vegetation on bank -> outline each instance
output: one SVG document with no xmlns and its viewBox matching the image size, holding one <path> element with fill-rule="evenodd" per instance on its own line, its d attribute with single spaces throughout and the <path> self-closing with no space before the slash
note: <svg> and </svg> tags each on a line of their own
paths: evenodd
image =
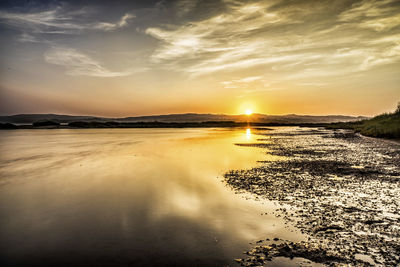
<svg viewBox="0 0 400 267">
<path fill-rule="evenodd" d="M 33 122 L 32 125 L 34 127 L 53 127 L 51 126 L 55 127 L 60 126 L 60 123 L 55 121 L 47 120 L 40 120 L 42 121 Z"/>
<path fill-rule="evenodd" d="M 350 129 L 355 131 L 363 135 L 372 137 L 387 138 L 400 138 L 400 102 L 395 112 L 382 114 L 370 119 L 351 122 L 344 122 L 334 123 L 326 125 L 326 128 L 331 129 Z"/>
<path fill-rule="evenodd" d="M 160 122 L 156 121 L 150 122 L 126 122 L 108 121 L 104 122 L 100 121 L 76 121 L 68 123 L 68 127 L 79 128 L 179 128 L 202 127 L 234 127 L 239 125 L 232 121 L 216 121 L 194 122 Z"/>
<path fill-rule="evenodd" d="M 16 129 L 19 128 L 15 125 L 10 123 L 0 123 L 0 129 Z"/>
</svg>

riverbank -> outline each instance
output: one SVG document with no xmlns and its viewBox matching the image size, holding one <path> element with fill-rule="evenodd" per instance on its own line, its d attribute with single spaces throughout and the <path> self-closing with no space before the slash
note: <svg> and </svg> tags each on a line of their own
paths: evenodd
<svg viewBox="0 0 400 267">
<path fill-rule="evenodd" d="M 365 136 L 383 138 L 396 139 L 400 139 L 400 107 L 393 113 L 387 114 L 383 114 L 370 119 L 351 122 L 342 122 L 329 124 L 325 126 L 328 129 L 350 129 L 361 134 Z"/>
<path fill-rule="evenodd" d="M 343 264 L 367 266 L 374 265 L 395 266 L 400 263 L 400 199 L 400 146 L 377 139 L 365 138 L 346 130 L 336 130 L 297 128 L 280 128 L 272 131 L 260 131 L 259 141 L 249 144 L 241 143 L 236 145 L 244 147 L 264 149 L 266 154 L 279 157 L 273 161 L 263 161 L 262 165 L 251 169 L 231 171 L 225 174 L 225 182 L 236 191 L 249 193 L 270 200 L 277 201 L 286 208 L 278 209 L 279 216 L 283 216 L 287 222 L 294 225 L 308 236 L 308 240 L 296 243 L 291 240 L 259 240 L 252 250 L 246 252 L 247 256 L 236 261 L 245 266 L 254 266 L 267 263 L 277 257 L 299 257 L 327 265 L 338 265 Z"/>
</svg>

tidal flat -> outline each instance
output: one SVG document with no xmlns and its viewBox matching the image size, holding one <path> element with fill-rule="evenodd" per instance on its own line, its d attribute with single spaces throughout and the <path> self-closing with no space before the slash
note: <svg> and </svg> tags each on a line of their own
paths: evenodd
<svg viewBox="0 0 400 267">
<path fill-rule="evenodd" d="M 236 261 L 244 266 L 256 266 L 265 264 L 277 257 L 285 257 L 289 258 L 300 257 L 325 265 L 336 266 L 348 265 L 353 266 L 398 266 L 400 260 L 400 144 L 392 141 L 363 137 L 350 131 L 301 128 L 276 128 L 272 130 L 259 130 L 257 142 L 251 143 L 236 143 L 240 146 L 263 150 L 267 156 L 278 156 L 272 160 L 263 160 L 261 166 L 244 170 L 233 170 L 224 175 L 226 183 L 239 192 L 251 193 L 265 199 L 278 201 L 280 204 L 279 215 L 307 235 L 307 239 L 297 243 L 292 240 L 271 239 L 262 239 L 250 250 L 246 252 L 246 256 Z"/>
</svg>

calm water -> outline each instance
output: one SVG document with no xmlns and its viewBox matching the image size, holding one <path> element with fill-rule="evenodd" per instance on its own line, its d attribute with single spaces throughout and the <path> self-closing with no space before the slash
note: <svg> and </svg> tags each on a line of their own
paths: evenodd
<svg viewBox="0 0 400 267">
<path fill-rule="evenodd" d="M 74 130 L 63 129 L 59 130 L 28 130 L 0 131 L 0 255 L 2 266 L 30 265 L 37 266 L 136 266 L 168 266 L 236 266 L 232 259 L 241 256 L 244 250 L 250 247 L 249 243 L 268 236 L 296 239 L 296 235 L 286 230 L 282 219 L 269 215 L 260 215 L 273 209 L 273 203 L 250 200 L 236 194 L 221 181 L 221 175 L 231 169 L 249 168 L 265 157 L 261 150 L 235 146 L 237 142 L 254 142 L 255 137 L 251 130 L 241 129 L 232 130 L 222 129 L 106 129 Z"/>
</svg>

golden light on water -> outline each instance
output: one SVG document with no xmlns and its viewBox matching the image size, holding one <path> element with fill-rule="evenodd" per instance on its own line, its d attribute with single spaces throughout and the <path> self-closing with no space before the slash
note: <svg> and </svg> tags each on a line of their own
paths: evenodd
<svg viewBox="0 0 400 267">
<path fill-rule="evenodd" d="M 249 140 L 251 139 L 251 130 L 252 129 L 248 128 L 246 130 L 246 139 Z"/>
</svg>

